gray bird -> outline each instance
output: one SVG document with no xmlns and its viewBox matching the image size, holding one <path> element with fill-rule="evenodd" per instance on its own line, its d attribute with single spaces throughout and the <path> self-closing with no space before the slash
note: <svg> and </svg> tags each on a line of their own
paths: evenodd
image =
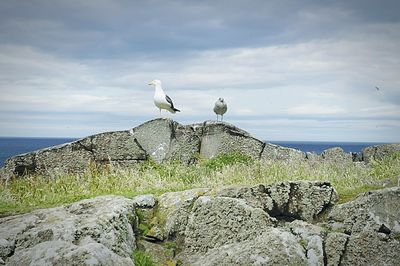
<svg viewBox="0 0 400 266">
<path fill-rule="evenodd" d="M 223 98 L 219 98 L 216 102 L 213 110 L 217 115 L 217 122 L 218 120 L 218 115 L 221 115 L 221 122 L 223 119 L 223 115 L 226 113 L 227 109 L 227 105 L 224 100 Z"/>
</svg>

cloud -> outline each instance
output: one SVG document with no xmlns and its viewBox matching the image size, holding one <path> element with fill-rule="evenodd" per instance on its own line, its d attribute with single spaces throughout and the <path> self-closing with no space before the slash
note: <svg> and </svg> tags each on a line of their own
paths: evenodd
<svg viewBox="0 0 400 266">
<path fill-rule="evenodd" d="M 155 78 L 161 79 L 168 94 L 182 113 L 173 117 L 183 123 L 192 123 L 215 118 L 211 108 L 218 97 L 224 97 L 228 104 L 227 119 L 262 138 L 311 139 L 398 140 L 396 132 L 400 123 L 400 82 L 398 78 L 400 54 L 400 22 L 393 12 L 395 2 L 390 1 L 378 7 L 371 2 L 341 1 L 318 3 L 314 1 L 213 1 L 151 1 L 144 3 L 117 1 L 99 1 L 95 3 L 76 1 L 60 2 L 34 1 L 0 2 L 0 56 L 0 135 L 22 135 L 32 133 L 65 136 L 82 136 L 101 131 L 127 128 L 159 115 L 152 102 L 153 90 L 145 84 Z M 378 93 L 375 86 L 382 88 Z"/>
<path fill-rule="evenodd" d="M 330 115 L 347 113 L 345 109 L 339 106 L 325 106 L 314 103 L 310 103 L 312 104 L 307 104 L 295 106 L 288 109 L 288 113 L 290 114 L 297 115 Z"/>
</svg>

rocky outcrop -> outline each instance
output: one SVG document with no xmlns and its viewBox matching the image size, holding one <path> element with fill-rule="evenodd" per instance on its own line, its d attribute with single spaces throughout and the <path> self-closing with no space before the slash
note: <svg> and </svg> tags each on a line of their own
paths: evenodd
<svg viewBox="0 0 400 266">
<path fill-rule="evenodd" d="M 294 162 L 307 160 L 311 162 L 318 162 L 323 160 L 338 163 L 351 163 L 355 161 L 361 161 L 364 157 L 367 162 L 372 158 L 377 159 L 400 150 L 400 144 L 395 144 L 376 146 L 364 149 L 363 155 L 347 153 L 340 148 L 333 148 L 326 150 L 320 155 L 313 153 L 305 153 L 295 149 L 280 146 L 264 142 L 253 137 L 247 132 L 232 125 L 224 122 L 207 121 L 203 123 L 188 125 L 182 125 L 169 119 L 155 119 L 129 130 L 103 133 L 91 136 L 69 143 L 15 156 L 7 160 L 4 168 L 0 169 L 0 176 L 8 178 L 14 175 L 19 176 L 32 173 L 46 174 L 59 173 L 80 173 L 93 166 L 110 165 L 126 168 L 131 167 L 150 158 L 157 162 L 170 161 L 180 161 L 186 164 L 193 164 L 200 158 L 208 159 L 222 154 L 237 153 L 245 154 L 254 159 L 260 159 L 264 161 L 276 160 Z"/>
<path fill-rule="evenodd" d="M 397 144 L 389 144 L 377 145 L 369 147 L 366 147 L 362 152 L 364 161 L 369 162 L 372 160 L 377 160 L 381 159 L 386 156 L 397 152 L 398 154 L 400 151 L 400 143 L 395 143 Z"/>
<path fill-rule="evenodd" d="M 168 226 L 169 233 L 162 241 L 175 241 L 179 246 L 173 256 L 168 257 L 169 262 L 179 262 L 185 265 L 365 265 L 368 256 L 376 256 L 370 259 L 376 265 L 396 265 L 399 258 L 399 246 L 398 235 L 394 230 L 389 234 L 381 233 L 379 228 L 374 230 L 347 231 L 334 216 L 349 204 L 333 206 L 337 200 L 337 194 L 328 182 L 287 182 L 268 186 L 236 186 L 211 190 L 195 190 L 169 193 L 158 198 L 170 199 L 168 204 L 164 204 L 163 209 L 174 210 L 173 214 L 158 220 L 163 222 L 157 226 L 164 232 Z M 400 188 L 376 191 L 371 194 L 382 195 L 375 201 L 394 208 L 381 208 L 380 218 L 387 220 L 397 205 L 398 199 L 392 195 L 400 192 Z M 157 259 L 161 249 L 155 249 L 154 245 L 146 250 L 159 262 L 166 258 Z M 350 210 L 360 215 L 353 217 L 344 212 L 350 219 L 362 220 L 364 208 Z M 354 202 L 361 201 L 370 204 L 369 195 L 362 195 Z M 276 214 L 269 206 L 281 209 L 286 215 Z M 372 255 L 373 248 L 380 251 L 379 255 Z M 166 224 L 180 225 L 174 228 Z M 371 254 L 366 256 L 364 252 Z"/>
<path fill-rule="evenodd" d="M 261 159 L 264 160 L 278 160 L 293 161 L 304 160 L 306 159 L 306 155 L 305 153 L 295 149 L 280 146 L 269 143 L 266 143 L 262 154 L 261 155 Z"/>
<path fill-rule="evenodd" d="M 337 163 L 350 163 L 353 161 L 352 154 L 350 153 L 346 153 L 342 148 L 338 147 L 333 147 L 335 148 L 332 148 L 325 150 L 321 153 L 321 157 L 326 160 L 328 160 Z"/>
<path fill-rule="evenodd" d="M 186 191 L 166 193 L 158 197 L 151 195 L 141 195 L 131 199 L 114 196 L 103 196 L 60 207 L 35 211 L 29 214 L 0 218 L 0 264 L 13 265 L 134 265 L 132 254 L 135 249 L 142 249 L 160 265 L 370 265 L 397 265 L 400 258 L 399 225 L 399 200 L 400 188 L 384 189 L 361 195 L 351 202 L 335 206 L 338 198 L 333 187 L 327 182 L 285 182 L 272 185 L 226 187 L 219 189 L 195 189 Z"/>
<path fill-rule="evenodd" d="M 136 238 L 134 232 L 136 222 L 135 207 L 133 201 L 122 197 L 112 196 L 103 196 L 93 199 L 85 200 L 66 206 L 48 209 L 38 210 L 28 214 L 3 218 L 0 219 L 0 258 L 9 265 L 132 265 L 131 253 L 136 247 Z"/>
</svg>

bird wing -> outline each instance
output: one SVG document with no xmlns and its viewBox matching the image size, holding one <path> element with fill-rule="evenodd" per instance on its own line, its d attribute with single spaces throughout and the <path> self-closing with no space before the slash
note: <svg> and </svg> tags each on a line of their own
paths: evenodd
<svg viewBox="0 0 400 266">
<path fill-rule="evenodd" d="M 171 108 L 174 108 L 173 102 L 172 102 L 171 98 L 167 95 L 165 95 L 166 100 L 171 106 Z"/>
</svg>

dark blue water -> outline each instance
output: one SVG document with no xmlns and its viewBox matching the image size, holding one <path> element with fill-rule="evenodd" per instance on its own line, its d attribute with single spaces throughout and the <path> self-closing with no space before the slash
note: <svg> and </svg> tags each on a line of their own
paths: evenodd
<svg viewBox="0 0 400 266">
<path fill-rule="evenodd" d="M 77 139 L 71 138 L 24 138 L 4 137 L 0 137 L 0 167 L 2 167 L 6 159 L 15 155 L 33 151 L 44 148 L 64 143 L 70 142 Z M 272 141 L 271 143 L 287 147 L 298 149 L 304 152 L 313 151 L 320 154 L 323 150 L 334 147 L 341 147 L 347 152 L 359 152 L 365 147 L 379 144 L 383 143 L 372 143 L 350 142 L 316 142 L 294 141 Z"/>
<path fill-rule="evenodd" d="M 361 152 L 365 147 L 384 144 L 385 143 L 369 142 L 327 142 L 311 141 L 313 142 L 307 141 L 271 141 L 270 143 L 276 144 L 282 146 L 293 148 L 300 150 L 304 152 L 315 152 L 319 154 L 323 151 L 327 149 L 335 147 L 339 147 L 343 148 L 345 152 Z"/>
<path fill-rule="evenodd" d="M 3 166 L 6 159 L 15 155 L 33 151 L 44 148 L 73 141 L 77 139 L 71 138 L 27 138 L 5 137 L 0 137 L 0 167 Z"/>
</svg>

